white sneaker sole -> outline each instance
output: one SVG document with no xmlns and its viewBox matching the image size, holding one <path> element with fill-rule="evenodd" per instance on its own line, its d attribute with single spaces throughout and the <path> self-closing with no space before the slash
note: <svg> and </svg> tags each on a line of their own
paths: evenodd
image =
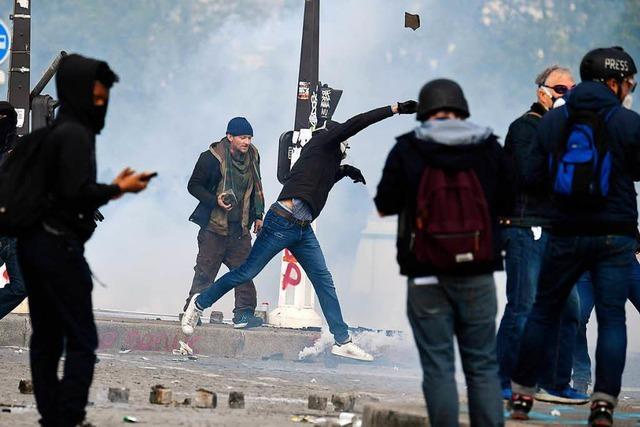
<svg viewBox="0 0 640 427">
<path fill-rule="evenodd" d="M 188 324 L 187 320 L 186 311 L 182 318 L 181 322 L 181 326 L 182 332 L 186 335 L 192 335 L 194 332 L 194 327 Z M 199 294 L 194 294 L 188 304 L 187 311 L 191 309 L 192 310 L 196 310 L 195 304 L 195 300 Z"/>
<path fill-rule="evenodd" d="M 244 323 L 234 323 L 233 329 L 243 329 L 247 327 L 248 323 L 248 322 Z"/>
<path fill-rule="evenodd" d="M 534 399 L 538 401 L 550 403 L 554 403 L 572 405 L 582 405 L 588 403 L 589 399 L 574 399 L 553 395 L 549 393 L 545 392 L 539 392 L 534 395 Z"/>
<path fill-rule="evenodd" d="M 332 354 L 336 356 L 347 358 L 360 361 L 371 362 L 374 360 L 373 356 L 369 355 L 363 356 L 359 356 L 343 351 L 342 351 L 341 347 L 334 346 L 331 351 Z"/>
</svg>

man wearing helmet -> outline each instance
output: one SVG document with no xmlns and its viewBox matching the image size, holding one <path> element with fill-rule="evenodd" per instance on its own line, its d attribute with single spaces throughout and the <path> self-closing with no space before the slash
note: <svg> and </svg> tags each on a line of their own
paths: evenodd
<svg viewBox="0 0 640 427">
<path fill-rule="evenodd" d="M 526 419 L 531 408 L 542 354 L 549 336 L 556 336 L 565 303 L 578 278 L 588 270 L 592 276 L 599 330 L 596 357 L 596 378 L 589 421 L 591 426 L 610 426 L 613 422 L 613 413 L 620 390 L 626 351 L 625 303 L 627 298 L 629 278 L 632 274 L 638 217 L 634 181 L 640 180 L 640 115 L 621 106 L 627 104 L 636 84 L 634 78 L 637 71 L 633 59 L 620 47 L 594 49 L 585 55 L 580 66 L 581 83 L 567 96 L 567 105 L 548 112 L 539 124 L 537 141 L 532 148 L 524 177 L 529 185 L 547 185 L 555 191 L 548 248 L 543 260 L 535 303 L 526 325 L 515 370 L 512 379 L 512 419 Z M 559 151 L 573 149 L 567 142 L 576 128 L 577 117 L 586 117 L 600 117 L 595 123 L 591 146 L 598 146 L 598 161 L 591 164 L 604 164 L 608 157 L 610 166 L 604 174 L 602 167 L 596 169 L 602 190 L 597 194 L 601 203 L 565 204 L 554 188 L 560 170 L 549 166 Z"/>
</svg>

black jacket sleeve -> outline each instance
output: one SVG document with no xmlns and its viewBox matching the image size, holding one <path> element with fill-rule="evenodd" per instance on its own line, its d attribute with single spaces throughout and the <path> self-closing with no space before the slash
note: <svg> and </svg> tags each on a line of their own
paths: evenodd
<svg viewBox="0 0 640 427">
<path fill-rule="evenodd" d="M 405 205 L 407 196 L 406 192 L 408 187 L 402 158 L 399 151 L 398 144 L 396 144 L 389 154 L 384 167 L 381 180 L 378 185 L 376 194 L 374 201 L 378 211 L 383 215 L 392 215 L 399 214 Z"/>
<path fill-rule="evenodd" d="M 202 203 L 212 208 L 217 205 L 217 200 L 215 192 L 219 179 L 220 164 L 209 151 L 201 153 L 190 178 L 187 186 L 188 192 Z M 217 178 L 210 179 L 213 176 L 217 176 Z"/>
<path fill-rule="evenodd" d="M 336 143 L 340 143 L 353 136 L 365 128 L 382 120 L 394 116 L 390 106 L 386 106 L 356 115 L 345 122 L 329 130 L 329 134 L 327 140 Z"/>
<path fill-rule="evenodd" d="M 504 149 L 503 149 L 496 140 L 495 144 L 495 148 L 498 158 L 498 174 L 497 181 L 498 185 L 497 192 L 498 196 L 496 214 L 501 217 L 508 216 L 512 212 L 515 204 L 517 188 L 516 185 L 516 172 L 514 169 L 514 165 Z"/>
<path fill-rule="evenodd" d="M 58 135 L 60 151 L 58 158 L 58 194 L 64 200 L 81 209 L 96 209 L 105 204 L 121 191 L 115 183 L 110 185 L 97 183 L 95 177 L 95 153 L 94 142 L 84 129 L 68 126 Z"/>
<path fill-rule="evenodd" d="M 505 140 L 504 151 L 507 157 L 513 166 L 513 170 L 518 186 L 526 186 L 526 182 L 524 177 L 524 173 L 527 164 L 530 160 L 529 155 L 533 145 L 536 144 L 536 132 L 537 124 L 535 118 L 526 115 L 513 122 L 510 126 Z"/>
</svg>

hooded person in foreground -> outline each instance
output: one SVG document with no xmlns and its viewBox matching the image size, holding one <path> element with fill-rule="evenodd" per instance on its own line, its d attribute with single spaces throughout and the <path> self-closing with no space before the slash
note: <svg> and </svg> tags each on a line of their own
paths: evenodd
<svg viewBox="0 0 640 427">
<path fill-rule="evenodd" d="M 95 229 L 94 212 L 101 206 L 127 192 L 136 193 L 145 189 L 151 176 L 147 173 L 136 173 L 128 168 L 124 169 L 110 185 L 96 183 L 95 137 L 104 127 L 110 88 L 119 79 L 106 63 L 73 54 L 62 59 L 56 78 L 60 109 L 55 121 L 44 137 L 42 155 L 46 160 L 48 177 L 46 190 L 50 201 L 42 219 L 19 237 L 17 249 L 29 299 L 32 334 L 30 346 L 30 358 L 35 397 L 43 426 L 75 426 L 83 423 L 89 390 L 92 382 L 98 341 L 93 315 L 91 293 L 93 285 L 90 269 L 84 257 L 84 245 Z M 58 379 L 58 365 L 63 351 L 65 356 L 63 377 Z"/>
<path fill-rule="evenodd" d="M 274 256 L 286 248 L 290 250 L 307 274 L 312 282 L 323 312 L 335 341 L 331 352 L 336 355 L 370 362 L 374 358 L 352 342 L 347 325 L 344 321 L 331 274 L 327 268 L 323 254 L 311 224 L 320 214 L 335 183 L 347 176 L 357 182 L 366 183 L 359 170 L 349 165 L 341 165 L 346 147 L 345 141 L 365 128 L 395 114 L 411 113 L 415 111 L 415 101 L 406 102 L 379 108 L 353 117 L 343 124 L 336 124 L 315 132 L 309 142 L 305 144 L 298 159 L 287 178 L 278 199 L 270 208 L 265 217 L 262 230 L 256 240 L 247 260 L 240 266 L 221 277 L 201 293 L 193 295 L 182 319 L 182 331 L 188 335 L 192 334 L 204 309 L 212 305 L 233 288 L 255 277 Z"/>
</svg>

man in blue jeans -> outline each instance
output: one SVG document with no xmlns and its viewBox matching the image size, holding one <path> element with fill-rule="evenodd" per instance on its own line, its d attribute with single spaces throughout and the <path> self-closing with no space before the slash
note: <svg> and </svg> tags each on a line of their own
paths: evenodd
<svg viewBox="0 0 640 427">
<path fill-rule="evenodd" d="M 16 251 L 16 238 L 0 237 L 0 261 L 4 262 L 9 278 L 9 283 L 0 289 L 0 320 L 14 309 L 27 297 L 27 293 L 19 266 Z M 12 105 L 5 101 L 0 101 L 0 164 L 5 160 L 9 153 L 13 148 L 16 141 L 16 133 L 17 115 Z"/>
<path fill-rule="evenodd" d="M 586 331 L 588 322 L 594 307 L 594 291 L 590 273 L 588 272 L 581 276 L 577 284 L 577 288 L 580 300 L 581 317 L 576 340 L 573 365 L 573 373 L 572 377 L 574 386 L 578 391 L 586 393 L 592 381 L 591 374 L 591 360 L 588 351 L 588 345 Z M 634 306 L 639 313 L 640 311 L 640 264 L 634 254 L 630 254 L 634 259 L 632 276 L 628 279 L 630 283 L 628 299 Z"/>
<path fill-rule="evenodd" d="M 636 68 L 632 58 L 621 47 L 594 49 L 586 54 L 580 65 L 581 83 L 569 94 L 566 105 L 548 112 L 539 124 L 537 141 L 530 153 L 531 158 L 524 175 L 528 183 L 547 183 L 555 192 L 549 243 L 543 260 L 536 299 L 524 331 L 517 364 L 512 379 L 512 419 L 527 419 L 532 406 L 538 375 L 544 361 L 541 355 L 548 344 L 548 337 L 557 335 L 561 316 L 571 291 L 582 274 L 589 270 L 593 280 L 595 305 L 598 319 L 598 339 L 596 355 L 596 377 L 589 421 L 591 426 L 609 426 L 613 424 L 613 413 L 620 390 L 626 352 L 625 304 L 634 261 L 630 255 L 635 250 L 638 216 L 634 183 L 640 179 L 640 115 L 620 106 L 635 88 Z M 556 166 L 559 162 L 573 160 L 564 150 L 576 147 L 597 147 L 602 162 L 597 162 L 595 174 L 582 163 L 594 157 L 579 156 L 576 169 Z M 569 193 L 559 180 L 569 170 L 576 172 Z M 592 140 L 583 139 L 567 129 L 589 129 L 594 129 Z M 601 165 L 608 164 L 607 157 L 612 160 L 607 171 Z M 592 121 L 585 125 L 587 118 Z"/>
<path fill-rule="evenodd" d="M 470 421 L 472 426 L 495 427 L 504 425 L 495 340 L 496 293 L 493 272 L 502 269 L 498 217 L 507 213 L 513 203 L 512 178 L 507 158 L 491 129 L 466 120 L 470 115 L 468 105 L 461 87 L 451 79 L 436 79 L 425 84 L 420 92 L 417 119 L 421 122 L 414 130 L 399 137 L 387 158 L 375 199 L 376 206 L 381 216 L 398 215 L 397 256 L 401 274 L 408 277 L 407 313 L 418 349 L 423 370 L 423 391 L 429 417 L 429 425 L 440 427 L 457 427 L 459 423 L 459 399 L 455 375 L 455 359 L 454 338 L 457 342 L 466 380 Z M 483 228 L 463 233 L 458 230 L 442 235 L 437 232 L 427 235 L 427 241 L 434 242 L 434 253 L 447 252 L 448 243 L 459 237 L 473 235 L 476 240 L 451 254 L 450 261 L 442 264 L 418 249 L 418 230 L 434 229 L 428 218 L 447 218 L 443 222 L 458 227 L 473 221 L 459 213 L 463 211 L 487 211 Z M 471 209 L 456 209 L 456 202 L 427 203 L 423 211 L 418 202 L 434 200 L 425 195 L 424 187 L 434 190 L 444 187 L 453 197 L 445 200 L 470 200 L 467 194 L 457 191 L 455 185 L 450 185 L 451 176 L 470 176 L 478 185 L 473 193 L 482 197 L 482 210 L 475 204 L 462 203 Z M 424 184 L 433 173 L 445 177 L 443 187 Z M 479 241 L 488 243 L 486 257 L 479 259 L 473 248 L 482 246 Z M 430 212 L 424 216 L 418 216 L 418 212 Z M 418 226 L 423 219 L 426 223 L 423 227 Z"/>
<path fill-rule="evenodd" d="M 286 180 L 277 202 L 272 205 L 265 217 L 262 230 L 258 236 L 246 261 L 239 267 L 222 276 L 205 290 L 192 296 L 181 322 L 183 333 L 192 335 L 203 310 L 211 306 L 229 291 L 237 286 L 254 278 L 272 258 L 286 248 L 290 250 L 310 278 L 316 292 L 322 310 L 335 341 L 331 354 L 370 362 L 374 358 L 352 342 L 346 324 L 343 319 L 332 277 L 326 265 L 322 251 L 311 225 L 321 212 L 327 200 L 329 192 L 335 183 L 346 176 L 357 182 L 366 183 L 359 170 L 349 165 L 341 165 L 348 146 L 345 141 L 363 129 L 395 114 L 406 114 L 415 112 L 416 102 L 408 101 L 369 111 L 353 117 L 343 124 L 332 122 L 322 129 L 317 130 L 303 148 L 300 157 L 296 162 Z"/>
<path fill-rule="evenodd" d="M 535 78 L 537 102 L 533 103 L 528 111 L 511 124 L 505 140 L 505 151 L 514 166 L 516 179 L 516 202 L 512 211 L 501 222 L 503 229 L 502 233 L 505 262 L 507 302 L 497 335 L 497 352 L 503 399 L 511 399 L 511 376 L 515 367 L 521 338 L 527 317 L 534 302 L 543 254 L 546 250 L 548 237 L 550 200 L 545 188 L 538 185 L 526 186 L 523 175 L 526 165 L 530 160 L 528 154 L 535 141 L 537 129 L 541 118 L 576 84 L 569 69 L 555 65 L 547 68 Z M 577 294 L 574 290 L 570 297 L 562 319 L 559 336 L 550 338 L 544 354 L 546 362 L 538 381 L 540 388 L 535 399 L 557 403 L 580 404 L 588 402 L 588 395 L 579 393 L 570 387 L 574 339 L 578 325 L 579 311 Z"/>
</svg>

